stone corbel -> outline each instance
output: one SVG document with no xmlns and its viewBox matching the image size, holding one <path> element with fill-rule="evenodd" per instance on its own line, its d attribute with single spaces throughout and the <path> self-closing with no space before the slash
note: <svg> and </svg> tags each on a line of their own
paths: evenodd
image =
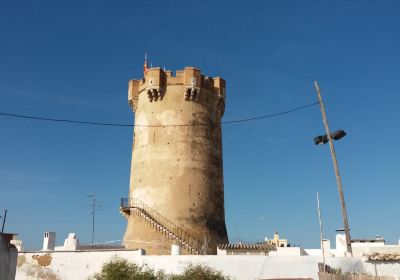
<svg viewBox="0 0 400 280">
<path fill-rule="evenodd" d="M 163 96 L 163 92 L 161 87 L 159 86 L 151 86 L 146 88 L 146 91 L 150 102 L 160 100 L 162 100 Z"/>
<path fill-rule="evenodd" d="M 190 86 L 186 86 L 185 88 L 184 99 L 188 101 L 198 101 L 200 93 L 201 88 L 200 87 Z"/>
</svg>

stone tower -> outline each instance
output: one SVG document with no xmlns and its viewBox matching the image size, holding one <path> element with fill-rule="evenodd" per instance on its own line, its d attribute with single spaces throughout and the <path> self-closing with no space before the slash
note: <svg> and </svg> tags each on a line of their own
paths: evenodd
<svg viewBox="0 0 400 280">
<path fill-rule="evenodd" d="M 121 211 L 128 221 L 123 244 L 128 248 L 144 248 L 148 254 L 168 254 L 173 243 L 181 246 L 183 254 L 216 253 L 216 244 L 228 242 L 224 213 L 224 196 L 221 123 L 225 105 L 225 81 L 220 78 L 212 78 L 202 75 L 200 70 L 192 67 L 187 67 L 183 70 L 177 70 L 175 77 L 171 71 L 166 71 L 159 68 L 150 68 L 145 74 L 143 80 L 129 80 L 128 102 L 135 113 L 135 123 L 133 139 L 129 197 L 121 202 Z"/>
</svg>

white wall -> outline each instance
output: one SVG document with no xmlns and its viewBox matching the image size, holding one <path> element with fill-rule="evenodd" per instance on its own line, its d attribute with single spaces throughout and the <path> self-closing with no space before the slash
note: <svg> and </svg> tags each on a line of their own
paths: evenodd
<svg viewBox="0 0 400 280">
<path fill-rule="evenodd" d="M 276 251 L 271 251 L 269 252 L 269 256 L 302 256 L 307 255 L 303 248 L 297 247 L 278 247 Z"/>
<path fill-rule="evenodd" d="M 352 247 L 352 248 L 357 247 L 381 247 L 388 246 L 383 242 L 353 242 L 351 243 Z"/>
<path fill-rule="evenodd" d="M 69 233 L 68 237 L 65 239 L 64 244 L 63 246 L 55 246 L 54 249 L 56 251 L 73 251 L 78 250 L 80 246 L 79 239 L 77 238 L 75 233 Z"/>
<path fill-rule="evenodd" d="M 386 245 L 382 242 L 352 242 L 352 251 L 354 257 L 361 257 L 364 255 L 375 253 L 386 254 L 388 253 L 393 254 L 400 254 L 400 245 Z M 331 252 L 337 257 L 342 257 L 346 255 L 346 241 L 345 234 L 339 233 L 336 236 L 336 249 L 331 249 Z M 310 250 L 306 249 L 307 253 Z"/>
<path fill-rule="evenodd" d="M 44 235 L 43 243 L 43 247 L 42 250 L 45 251 L 49 250 L 53 250 L 55 249 L 56 233 L 54 232 L 45 232 Z"/>
<path fill-rule="evenodd" d="M 354 247 L 352 245 L 353 255 L 356 256 L 360 257 L 366 254 L 378 253 L 383 254 L 400 254 L 400 246 L 398 245 L 382 245 L 380 246 L 369 246 L 371 247 L 366 246 L 362 246 Z"/>
<path fill-rule="evenodd" d="M 347 250 L 346 239 L 345 234 L 339 233 L 337 234 L 336 235 L 336 245 L 335 256 L 338 257 L 344 257 L 346 254 Z"/>
<path fill-rule="evenodd" d="M 374 276 L 384 275 L 391 276 L 395 277 L 396 280 L 400 280 L 400 262 L 365 262 L 363 263 L 365 272 L 366 272 Z"/>
<path fill-rule="evenodd" d="M 136 256 L 134 251 L 105 251 L 83 252 L 77 251 L 75 252 L 59 252 L 24 253 L 25 261 L 21 266 L 17 268 L 17 280 L 32 279 L 34 275 L 52 275 L 64 280 L 74 280 L 85 279 L 96 272 L 99 272 L 103 263 L 107 261 L 113 256 L 118 256 L 127 259 L 140 265 L 146 264 L 158 270 L 161 269 L 168 273 L 181 273 L 189 263 L 200 263 L 208 265 L 222 271 L 225 274 L 233 276 L 241 280 L 263 278 L 280 278 L 284 277 L 317 278 L 317 264 L 314 258 L 306 257 L 276 257 L 254 256 Z M 46 253 L 51 257 L 51 263 L 47 266 L 40 266 L 37 260 L 31 257 L 38 255 L 46 255 Z"/>
<path fill-rule="evenodd" d="M 49 277 L 59 277 L 56 279 L 71 280 L 87 279 L 88 276 L 100 271 L 103 263 L 107 261 L 113 256 L 118 256 L 126 259 L 139 265 L 147 264 L 157 270 L 162 269 L 168 273 L 181 273 L 189 263 L 198 264 L 205 264 L 223 272 L 224 274 L 229 275 L 234 279 L 245 280 L 281 278 L 309 278 L 318 279 L 318 268 L 317 263 L 322 262 L 322 258 L 307 256 L 247 256 L 243 255 L 217 256 L 139 256 L 139 253 L 135 251 L 95 251 L 91 252 L 85 251 L 65 251 L 63 252 L 33 252 L 21 254 L 16 278 L 17 280 L 34 279 L 35 275 L 46 275 Z M 363 265 L 360 259 L 352 258 L 330 258 L 326 263 L 335 266 L 339 266 L 346 272 L 363 272 Z M 48 265 L 39 265 L 38 257 L 42 257 L 46 261 Z"/>
</svg>

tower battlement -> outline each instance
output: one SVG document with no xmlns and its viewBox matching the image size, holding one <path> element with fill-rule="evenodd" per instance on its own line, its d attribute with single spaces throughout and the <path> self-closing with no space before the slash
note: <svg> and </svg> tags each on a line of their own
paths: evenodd
<svg viewBox="0 0 400 280">
<path fill-rule="evenodd" d="M 206 94 L 206 91 L 215 95 L 218 109 L 221 111 L 221 116 L 222 116 L 224 109 L 226 95 L 225 80 L 219 77 L 211 78 L 212 77 L 202 75 L 200 69 L 193 67 L 186 67 L 182 70 L 177 70 L 175 77 L 170 70 L 164 70 L 159 67 L 155 67 L 149 69 L 145 74 L 143 79 L 139 80 L 129 80 L 128 101 L 133 110 L 136 111 L 138 107 L 138 103 L 139 95 L 146 95 L 151 103 L 163 100 L 167 91 L 167 87 L 172 86 L 182 86 L 182 98 L 187 101 L 201 102 L 207 100 L 207 98 L 201 98 L 201 96 Z"/>
</svg>

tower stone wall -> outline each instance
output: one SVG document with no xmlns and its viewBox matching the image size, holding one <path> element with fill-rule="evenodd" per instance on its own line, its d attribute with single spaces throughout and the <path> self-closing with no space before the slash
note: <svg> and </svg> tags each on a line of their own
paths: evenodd
<svg viewBox="0 0 400 280">
<path fill-rule="evenodd" d="M 185 232 L 204 243 L 208 253 L 216 253 L 216 244 L 228 242 L 224 216 L 224 195 L 221 121 L 225 105 L 225 81 L 220 78 L 212 78 L 202 75 L 200 70 L 192 67 L 187 67 L 183 70 L 178 70 L 174 77 L 171 71 L 165 71 L 159 68 L 151 68 L 145 74 L 143 80 L 129 80 L 128 100 L 135 114 L 135 123 L 133 140 L 129 197 L 130 201 L 139 201 L 172 222 Z M 124 212 L 128 222 L 124 238 L 124 245 L 129 248 L 145 248 L 148 254 L 156 254 L 167 253 L 159 248 L 167 248 L 172 241 L 165 238 L 155 229 L 139 221 L 140 217 L 132 212 Z"/>
</svg>

